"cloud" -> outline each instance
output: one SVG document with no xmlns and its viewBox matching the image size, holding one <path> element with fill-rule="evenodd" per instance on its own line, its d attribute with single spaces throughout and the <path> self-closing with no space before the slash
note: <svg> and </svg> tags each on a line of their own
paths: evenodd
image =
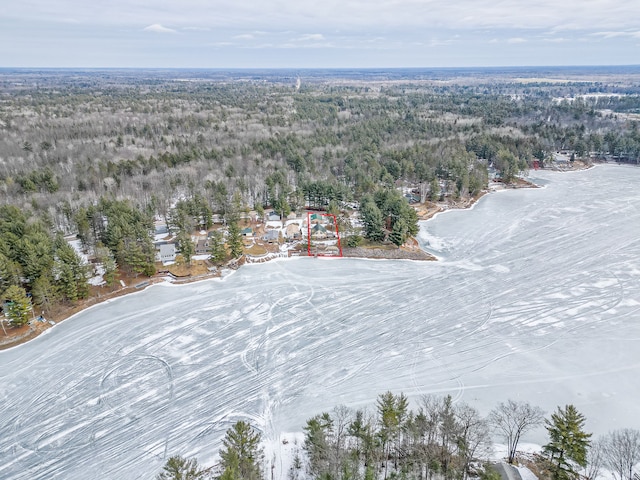
<svg viewBox="0 0 640 480">
<path fill-rule="evenodd" d="M 169 24 L 178 30 L 188 27 L 208 28 L 212 30 L 227 29 L 235 32 L 260 30 L 273 31 L 295 28 L 301 31 L 338 31 L 379 32 L 383 29 L 416 30 L 425 28 L 462 29 L 494 28 L 499 29 L 574 29 L 592 32 L 597 28 L 602 30 L 637 29 L 640 16 L 640 3 L 636 0 L 567 0 L 560 2 L 556 0 L 398 0 L 324 0 L 320 2 L 245 0 L 217 0 L 213 2 L 202 0 L 167 0 L 141 1 L 121 0 L 65 0 L 61 1 L 41 0 L 31 0 L 22 2 L 3 2 L 3 18 L 59 22 L 66 18 L 73 18 L 85 24 L 115 25 L 119 26 L 144 24 L 150 17 L 156 20 L 155 29 Z"/>
<path fill-rule="evenodd" d="M 164 25 L 158 24 L 153 24 L 148 26 L 143 29 L 145 31 L 157 33 L 167 34 L 173 34 L 177 33 L 177 31 L 173 29 L 162 26 Z"/>
<path fill-rule="evenodd" d="M 593 36 L 598 36 L 606 39 L 622 37 L 640 38 L 640 31 L 604 31 L 602 32 L 595 32 L 590 35 Z"/>
<path fill-rule="evenodd" d="M 322 41 L 325 39 L 324 35 L 317 33 L 315 34 L 306 34 L 302 35 L 297 39 L 300 41 Z"/>
<path fill-rule="evenodd" d="M 555 43 L 561 43 L 570 42 L 573 40 L 572 39 L 561 37 L 556 37 L 552 38 L 544 38 L 543 40 L 544 42 Z"/>
<path fill-rule="evenodd" d="M 527 40 L 521 37 L 512 37 L 507 40 L 507 43 L 512 44 L 516 44 L 523 43 L 527 42 Z"/>
<path fill-rule="evenodd" d="M 250 34 L 241 34 L 233 37 L 234 39 L 243 40 L 252 40 L 256 37 L 254 35 Z"/>
</svg>

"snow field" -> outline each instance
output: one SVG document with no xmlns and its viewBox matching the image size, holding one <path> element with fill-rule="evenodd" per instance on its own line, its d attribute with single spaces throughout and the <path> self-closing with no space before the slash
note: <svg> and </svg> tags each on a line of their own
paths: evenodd
<svg viewBox="0 0 640 480">
<path fill-rule="evenodd" d="M 608 166 L 571 175 L 537 172 L 549 185 L 546 189 L 511 191 L 484 197 L 472 211 L 453 211 L 423 224 L 421 239 L 432 239 L 429 247 L 442 261 L 428 262 L 296 259 L 243 268 L 226 278 L 181 286 L 160 285 L 83 312 L 26 345 L 0 353 L 0 399 L 4 414 L 0 419 L 0 479 L 153 478 L 170 454 L 193 455 L 206 465 L 214 464 L 224 432 L 238 419 L 248 420 L 264 433 L 267 462 L 275 456 L 274 479 L 286 478 L 295 440 L 308 418 L 341 404 L 355 408 L 372 406 L 378 394 L 390 390 L 416 399 L 423 394 L 449 394 L 488 413 L 500 400 L 526 400 L 548 411 L 571 402 L 587 417 L 587 428 L 598 434 L 622 427 L 640 428 L 639 382 L 640 296 L 640 169 Z M 543 428 L 523 440 L 540 444 L 545 441 Z"/>
</svg>

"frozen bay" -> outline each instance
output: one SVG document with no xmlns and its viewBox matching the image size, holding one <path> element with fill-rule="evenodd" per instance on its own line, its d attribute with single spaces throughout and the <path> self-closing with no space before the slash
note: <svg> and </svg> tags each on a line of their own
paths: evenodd
<svg viewBox="0 0 640 480">
<path fill-rule="evenodd" d="M 489 194 L 470 211 L 451 211 L 423 224 L 420 239 L 440 262 L 302 259 L 247 266 L 222 281 L 209 281 L 183 286 L 159 286 L 94 308 L 65 321 L 31 343 L 0 353 L 0 478 L 129 479 L 152 478 L 170 454 L 196 455 L 202 463 L 212 463 L 225 430 L 237 419 L 248 419 L 272 439 L 283 431 L 300 431 L 306 419 L 336 405 L 371 406 L 382 391 L 404 392 L 414 400 L 424 393 L 448 394 L 486 412 L 505 399 L 526 400 L 549 411 L 571 402 L 587 417 L 587 429 L 599 434 L 621 427 L 640 428 L 640 347 L 640 168 L 606 166 L 572 173 L 532 172 L 532 177 L 546 187 Z M 543 442 L 543 430 L 527 439 Z"/>
</svg>

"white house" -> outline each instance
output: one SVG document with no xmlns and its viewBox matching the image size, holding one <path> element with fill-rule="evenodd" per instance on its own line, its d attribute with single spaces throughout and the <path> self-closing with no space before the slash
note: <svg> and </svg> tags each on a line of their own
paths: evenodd
<svg viewBox="0 0 640 480">
<path fill-rule="evenodd" d="M 176 257 L 176 247 L 174 243 L 169 243 L 160 245 L 159 252 L 159 257 L 160 261 L 164 264 L 170 263 L 175 261 Z"/>
</svg>

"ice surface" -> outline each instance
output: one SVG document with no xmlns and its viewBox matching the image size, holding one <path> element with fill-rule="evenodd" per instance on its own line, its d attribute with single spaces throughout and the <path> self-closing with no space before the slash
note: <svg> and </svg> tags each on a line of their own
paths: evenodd
<svg viewBox="0 0 640 480">
<path fill-rule="evenodd" d="M 422 225 L 439 262 L 298 259 L 252 266 L 224 279 L 181 286 L 159 286 L 98 306 L 54 327 L 50 333 L 0 355 L 0 479 L 125 479 L 152 478 L 171 454 L 194 455 L 204 464 L 214 463 L 224 431 L 238 419 L 247 419 L 262 430 L 269 445 L 281 444 L 281 432 L 300 432 L 307 418 L 342 403 L 352 407 L 371 406 L 380 392 L 406 392 L 413 400 L 426 393 L 448 394 L 477 406 L 484 414 L 504 399 L 527 400 L 549 411 L 571 402 L 587 417 L 587 428 L 597 434 L 624 427 L 640 428 L 639 381 L 640 359 L 640 168 L 608 166 L 573 174 L 536 172 L 548 187 L 486 195 L 472 211 L 452 211 Z M 522 440 L 544 444 L 543 428 Z"/>
</svg>

